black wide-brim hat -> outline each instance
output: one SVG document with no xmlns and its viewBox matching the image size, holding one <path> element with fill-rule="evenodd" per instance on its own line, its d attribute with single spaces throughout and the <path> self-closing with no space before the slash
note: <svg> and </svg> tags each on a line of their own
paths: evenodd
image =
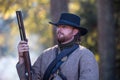
<svg viewBox="0 0 120 80">
<path fill-rule="evenodd" d="M 58 22 L 56 23 L 52 22 L 48 22 L 51 24 L 56 26 L 63 25 L 68 25 L 72 27 L 76 28 L 80 30 L 81 36 L 85 35 L 86 33 L 87 35 L 88 30 L 85 28 L 80 26 L 80 17 L 74 14 L 68 13 L 62 13 Z"/>
</svg>

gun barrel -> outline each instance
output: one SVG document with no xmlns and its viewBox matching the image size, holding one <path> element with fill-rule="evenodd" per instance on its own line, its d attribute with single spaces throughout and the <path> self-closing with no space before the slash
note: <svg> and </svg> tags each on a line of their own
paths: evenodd
<svg viewBox="0 0 120 80">
<path fill-rule="evenodd" d="M 16 12 L 18 23 L 19 28 L 20 32 L 21 40 L 25 40 L 26 41 L 27 40 L 26 37 L 24 26 L 23 22 L 22 15 L 21 11 L 16 11 Z"/>
<path fill-rule="evenodd" d="M 24 52 L 24 55 L 23 53 L 25 64 L 24 63 L 25 67 L 25 72 L 27 79 L 28 80 L 32 80 L 31 67 L 31 63 L 30 59 L 29 52 Z M 23 22 L 22 15 L 21 11 L 16 11 L 17 18 L 19 30 L 20 34 L 21 40 L 27 41 L 25 31 Z"/>
</svg>

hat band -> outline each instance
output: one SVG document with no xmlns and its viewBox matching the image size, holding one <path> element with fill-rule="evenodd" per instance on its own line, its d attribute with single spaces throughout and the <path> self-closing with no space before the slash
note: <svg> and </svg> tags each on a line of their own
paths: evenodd
<svg viewBox="0 0 120 80">
<path fill-rule="evenodd" d="M 76 27 L 79 27 L 81 25 L 78 25 L 72 22 L 65 20 L 61 20 L 56 24 L 58 25 L 63 24 L 72 26 Z"/>
</svg>

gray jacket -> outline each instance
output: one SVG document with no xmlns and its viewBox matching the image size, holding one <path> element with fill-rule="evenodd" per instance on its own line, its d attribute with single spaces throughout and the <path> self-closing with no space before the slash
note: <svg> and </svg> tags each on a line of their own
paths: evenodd
<svg viewBox="0 0 120 80">
<path fill-rule="evenodd" d="M 93 53 L 89 50 L 82 46 L 78 46 L 80 47 L 76 49 L 68 58 L 61 66 L 60 68 L 62 73 L 63 73 L 64 76 L 66 76 L 67 80 L 99 80 L 99 76 L 98 65 L 94 57 Z M 33 80 L 42 80 L 44 73 L 49 65 L 54 59 L 56 56 L 56 48 L 59 46 L 55 46 L 53 47 L 48 49 L 44 51 L 43 52 L 38 58 L 32 67 L 33 70 L 32 73 Z M 25 77 L 25 68 L 23 64 L 19 64 L 19 62 L 16 66 L 17 68 L 18 74 L 21 80 L 26 80 Z M 56 74 L 58 73 L 54 74 L 54 79 L 52 80 L 63 80 Z"/>
</svg>

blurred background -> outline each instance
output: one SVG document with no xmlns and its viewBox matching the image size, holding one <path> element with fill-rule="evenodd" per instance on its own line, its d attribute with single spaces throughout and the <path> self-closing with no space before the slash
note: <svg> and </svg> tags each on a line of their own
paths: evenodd
<svg viewBox="0 0 120 80">
<path fill-rule="evenodd" d="M 36 59 L 40 54 L 43 50 L 56 44 L 57 43 L 55 39 L 55 27 L 49 24 L 48 22 L 50 21 L 57 22 L 61 12 L 68 12 L 76 14 L 80 16 L 81 16 L 81 26 L 88 28 L 89 32 L 86 36 L 82 37 L 81 45 L 83 45 L 91 50 L 94 54 L 97 61 L 99 65 L 100 75 L 100 80 L 120 80 L 120 0 L 0 0 L 0 80 L 19 80 L 16 69 L 16 64 L 18 60 L 17 46 L 20 39 L 18 25 L 16 15 L 16 11 L 21 9 L 23 16 L 25 29 L 29 43 L 30 49 L 30 55 L 32 63 L 33 64 Z"/>
</svg>

